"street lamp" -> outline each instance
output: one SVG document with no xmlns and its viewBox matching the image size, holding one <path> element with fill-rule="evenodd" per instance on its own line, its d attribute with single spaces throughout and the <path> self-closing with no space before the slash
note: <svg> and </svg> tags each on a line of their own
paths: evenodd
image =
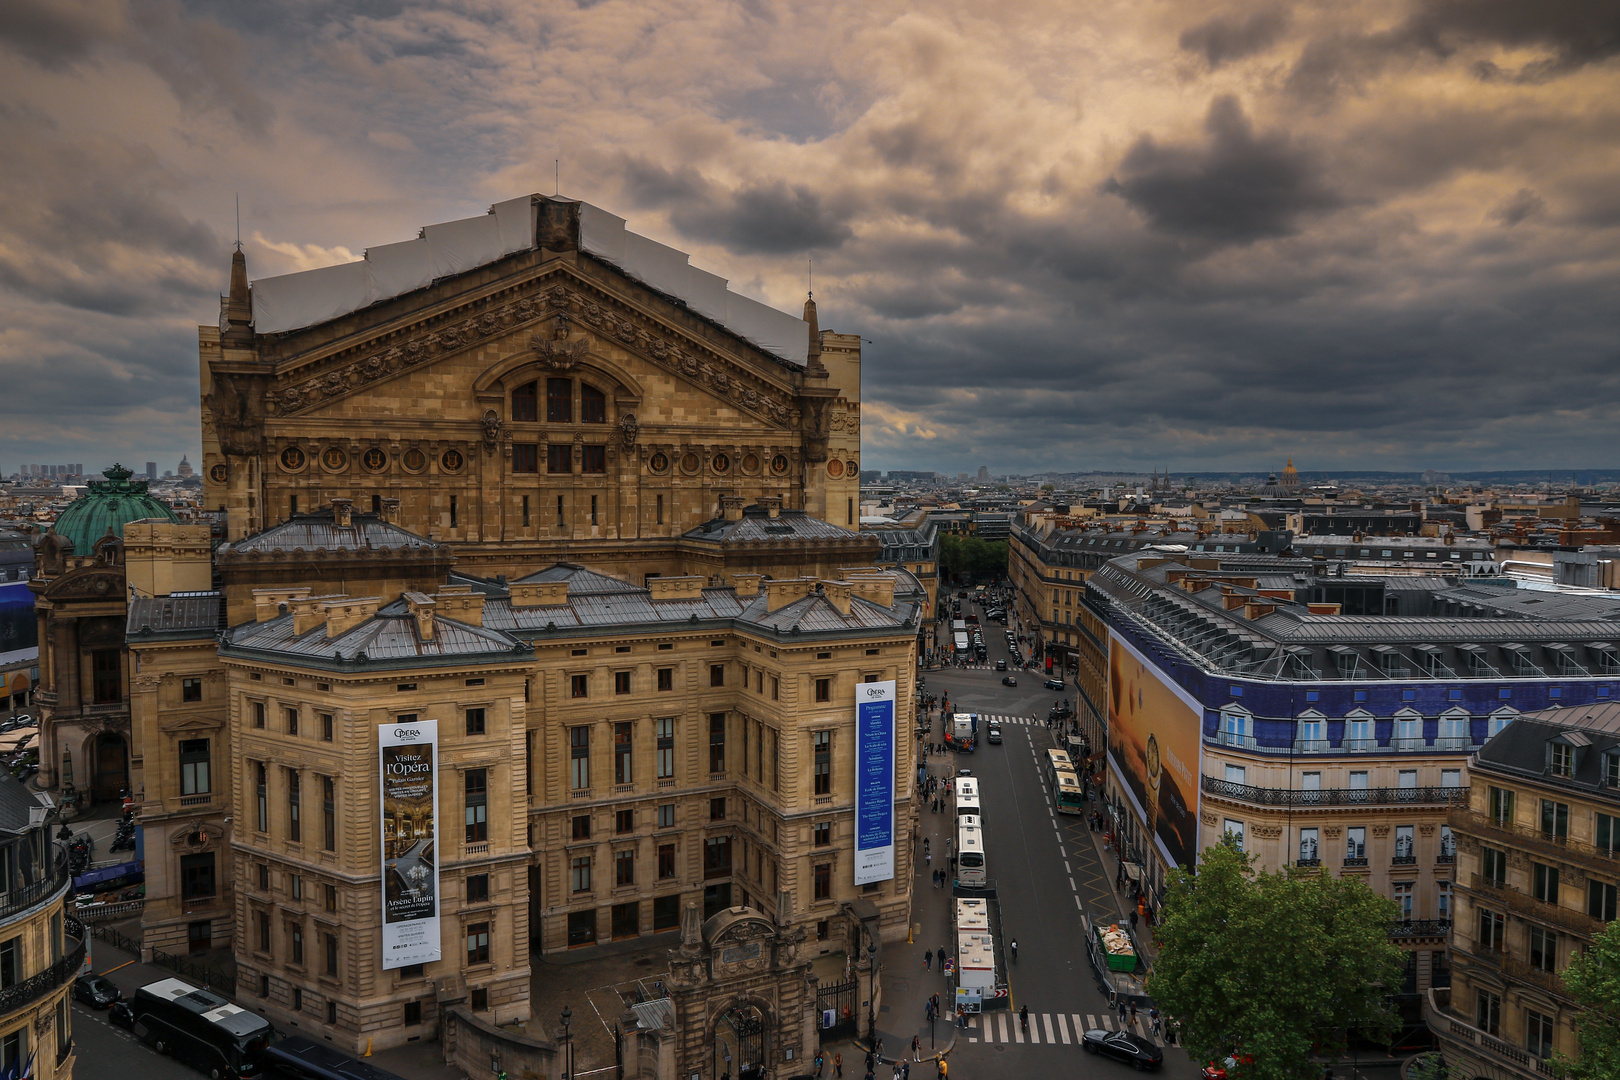
<svg viewBox="0 0 1620 1080">
<path fill-rule="evenodd" d="M 869 940 L 867 951 L 869 967 L 868 1022 L 869 1038 L 875 1047 L 876 1040 L 875 1021 L 875 1000 L 876 966 L 875 955 L 877 951 L 875 941 Z"/>
<path fill-rule="evenodd" d="M 570 1026 L 572 1018 L 572 1010 L 565 1006 L 560 1017 L 563 1029 L 564 1069 L 562 1076 L 563 1080 L 568 1080 L 572 1073 L 572 1056 Z"/>
</svg>

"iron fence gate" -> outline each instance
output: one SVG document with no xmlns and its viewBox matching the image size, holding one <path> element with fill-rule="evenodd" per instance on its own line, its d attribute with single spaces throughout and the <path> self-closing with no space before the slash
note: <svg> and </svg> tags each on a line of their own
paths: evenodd
<svg viewBox="0 0 1620 1080">
<path fill-rule="evenodd" d="M 858 979 L 852 979 L 847 982 L 817 988 L 818 1028 L 822 1042 L 852 1038 L 856 1034 L 858 1022 Z"/>
</svg>

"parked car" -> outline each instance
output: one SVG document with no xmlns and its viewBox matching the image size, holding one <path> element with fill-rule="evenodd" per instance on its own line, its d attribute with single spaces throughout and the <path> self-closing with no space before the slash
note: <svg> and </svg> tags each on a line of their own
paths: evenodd
<svg viewBox="0 0 1620 1080">
<path fill-rule="evenodd" d="M 1006 659 L 998 659 L 995 663 L 995 670 L 1000 671 L 1006 671 L 1008 666 Z"/>
<path fill-rule="evenodd" d="M 1044 686 L 1046 689 L 1060 691 L 1066 689 L 1066 685 L 1063 679 L 1059 678 L 1050 678 L 1045 681 Z"/>
<path fill-rule="evenodd" d="M 1015 677 L 1011 675 L 1006 675 L 1001 681 L 1002 685 L 1016 688 L 1018 684 Z"/>
<path fill-rule="evenodd" d="M 121 1001 L 117 1001 L 112 1004 L 109 1009 L 108 1019 L 113 1025 L 133 1030 L 135 1018 L 133 1011 L 129 1003 Z"/>
<path fill-rule="evenodd" d="M 1002 744 L 1002 732 L 1000 726 L 995 724 L 990 724 L 987 728 L 987 733 L 986 738 L 988 743 L 993 744 Z"/>
<path fill-rule="evenodd" d="M 1129 1063 L 1139 1070 L 1158 1070 L 1163 1064 L 1163 1051 L 1154 1043 L 1128 1032 L 1093 1029 L 1085 1032 L 1082 1037 L 1082 1048 L 1089 1053 L 1099 1054 Z"/>
<path fill-rule="evenodd" d="M 73 996 L 77 1001 L 95 1008 L 105 1008 L 121 1000 L 121 992 L 108 980 L 101 976 L 91 975 L 81 975 L 74 981 Z"/>
<path fill-rule="evenodd" d="M 16 730 L 24 725 L 20 719 L 15 717 L 6 720 L 0 723 L 0 734 L 9 733 Z"/>
</svg>

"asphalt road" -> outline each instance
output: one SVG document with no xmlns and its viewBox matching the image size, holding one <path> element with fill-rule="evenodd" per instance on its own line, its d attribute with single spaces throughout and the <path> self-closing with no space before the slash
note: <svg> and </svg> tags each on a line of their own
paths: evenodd
<svg viewBox="0 0 1620 1080">
<path fill-rule="evenodd" d="M 1108 1078 L 1132 1074 L 1130 1065 L 1085 1054 L 1079 1047 L 1082 1028 L 1117 1025 L 1089 967 L 1080 920 L 1081 909 L 1117 917 L 1122 910 L 1111 888 L 1113 866 L 1100 858 L 1084 815 L 1056 815 L 1047 794 L 1042 753 L 1058 743 L 1043 721 L 1057 697 L 1075 698 L 1072 686 L 1062 694 L 1041 688 L 1045 673 L 1013 671 L 1020 684 L 1016 689 L 1000 685 L 1003 674 L 992 670 L 950 669 L 926 673 L 927 694 L 950 693 L 952 709 L 1028 721 L 1003 723 L 1003 744 L 981 743 L 977 753 L 957 757 L 955 764 L 979 776 L 990 872 L 996 884 L 1005 938 L 1019 941 L 1019 961 L 1010 968 L 1011 1011 L 987 1014 L 959 1038 L 952 1060 L 952 1076 L 1004 1075 L 1008 1069 L 1030 1069 L 1032 1074 Z M 1165 1048 L 1165 1074 L 1177 1077 L 1197 1077 L 1198 1070 L 1178 1046 Z M 985 625 L 989 662 L 1010 658 L 1000 624 Z M 1019 1031 L 1017 1009 L 1028 1007 L 1031 1033 Z M 939 722 L 935 718 L 932 738 L 939 739 Z"/>
<path fill-rule="evenodd" d="M 172 1059 L 158 1055 L 127 1031 L 108 1024 L 106 1010 L 92 1010 L 75 1002 L 72 1020 L 77 1058 L 75 1072 L 77 1078 L 115 1077 L 119 1080 L 196 1080 L 202 1075 Z"/>
</svg>

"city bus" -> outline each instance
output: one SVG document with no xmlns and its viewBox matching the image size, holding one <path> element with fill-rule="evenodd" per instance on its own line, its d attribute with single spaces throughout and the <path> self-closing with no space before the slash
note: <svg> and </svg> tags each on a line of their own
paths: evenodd
<svg viewBox="0 0 1620 1080">
<path fill-rule="evenodd" d="M 1067 770 L 1055 770 L 1051 777 L 1051 789 L 1056 809 L 1059 813 L 1082 814 L 1085 802 L 1084 791 L 1075 773 Z"/>
<path fill-rule="evenodd" d="M 957 864 L 955 883 L 960 886 L 970 888 L 986 888 L 988 883 L 985 851 L 979 819 L 975 816 L 958 816 L 958 821 L 956 850 Z"/>
<path fill-rule="evenodd" d="M 1066 751 L 1057 749 L 1049 749 L 1045 751 L 1048 768 L 1048 780 L 1050 781 L 1057 772 L 1062 771 L 1074 772 L 1075 768 L 1071 757 Z"/>
<path fill-rule="evenodd" d="M 274 1035 L 268 1020 L 234 1004 L 219 995 L 172 978 L 139 987 L 131 1004 L 134 1033 L 159 1053 L 169 1055 L 213 1077 L 243 1080 L 263 1075 L 261 1060 Z"/>
<path fill-rule="evenodd" d="M 975 777 L 958 777 L 954 782 L 954 800 L 956 817 L 972 816 L 976 819 L 981 816 L 978 784 Z"/>
<path fill-rule="evenodd" d="M 380 1068 L 329 1045 L 318 1043 L 301 1036 L 289 1036 L 269 1047 L 263 1058 L 283 1075 L 301 1080 L 404 1080 L 397 1074 Z"/>
</svg>

